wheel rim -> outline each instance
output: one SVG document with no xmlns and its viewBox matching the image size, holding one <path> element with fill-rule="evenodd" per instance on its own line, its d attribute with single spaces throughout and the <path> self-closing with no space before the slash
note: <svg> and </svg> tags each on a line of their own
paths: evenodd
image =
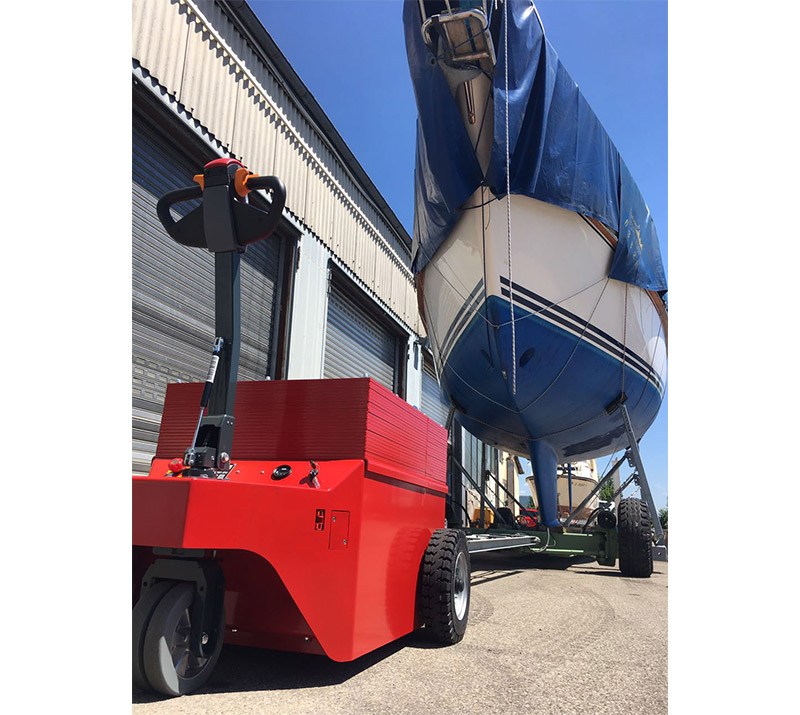
<svg viewBox="0 0 800 715">
<path fill-rule="evenodd" d="M 467 609 L 469 592 L 468 573 L 466 557 L 462 550 L 457 557 L 454 572 L 454 608 L 457 619 L 460 620 L 464 618 Z"/>
<path fill-rule="evenodd" d="M 209 661 L 209 658 L 203 658 L 192 654 L 190 648 L 191 627 L 192 627 L 190 608 L 186 607 L 183 612 L 170 639 L 169 648 L 174 668 L 179 677 L 186 679 L 194 677 L 202 671 Z"/>
</svg>

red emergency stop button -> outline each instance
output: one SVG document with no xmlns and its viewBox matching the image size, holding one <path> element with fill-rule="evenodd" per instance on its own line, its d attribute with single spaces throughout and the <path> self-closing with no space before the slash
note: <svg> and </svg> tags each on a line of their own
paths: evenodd
<svg viewBox="0 0 800 715">
<path fill-rule="evenodd" d="M 183 471 L 184 467 L 183 458 L 176 458 L 171 460 L 168 465 L 170 472 L 175 473 L 179 473 Z"/>
</svg>

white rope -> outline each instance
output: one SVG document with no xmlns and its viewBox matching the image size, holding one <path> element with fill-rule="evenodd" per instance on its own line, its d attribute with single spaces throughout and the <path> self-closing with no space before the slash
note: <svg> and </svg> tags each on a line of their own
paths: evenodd
<svg viewBox="0 0 800 715">
<path fill-rule="evenodd" d="M 505 76 L 505 122 L 506 144 L 505 148 L 506 170 L 507 232 L 507 243 L 509 282 L 509 293 L 511 324 L 512 354 L 512 394 L 516 396 L 516 337 L 512 265 L 511 224 L 510 179 L 510 154 L 509 115 L 508 52 L 508 0 L 504 4 L 504 46 L 505 60 L 504 64 Z"/>
<path fill-rule="evenodd" d="M 628 303 L 628 290 L 629 284 L 625 282 L 625 298 L 623 324 L 623 341 L 621 386 L 620 393 L 624 395 L 625 383 L 625 373 L 627 353 L 627 325 Z"/>
</svg>

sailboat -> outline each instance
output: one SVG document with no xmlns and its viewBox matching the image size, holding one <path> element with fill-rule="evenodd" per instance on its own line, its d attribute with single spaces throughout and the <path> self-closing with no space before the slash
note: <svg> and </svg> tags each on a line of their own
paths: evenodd
<svg viewBox="0 0 800 715">
<path fill-rule="evenodd" d="M 406 0 L 403 15 L 408 61 L 418 109 L 413 262 L 419 305 L 442 386 L 454 406 L 459 422 L 474 436 L 497 447 L 530 458 L 542 523 L 558 530 L 557 464 L 602 457 L 629 445 L 620 405 L 625 404 L 634 433 L 640 438 L 656 418 L 665 392 L 667 352 L 666 280 L 652 216 L 620 154 L 550 44 L 536 8 L 530 0 L 438 2 Z"/>
</svg>

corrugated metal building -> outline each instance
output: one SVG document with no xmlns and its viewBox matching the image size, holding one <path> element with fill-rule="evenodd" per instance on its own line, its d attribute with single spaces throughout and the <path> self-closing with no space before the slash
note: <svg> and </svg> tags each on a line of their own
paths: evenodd
<svg viewBox="0 0 800 715">
<path fill-rule="evenodd" d="M 155 216 L 155 202 L 166 191 L 189 184 L 205 163 L 217 157 L 235 157 L 257 174 L 280 176 L 288 190 L 282 224 L 271 239 L 250 246 L 242 258 L 242 343 L 239 380 L 347 377 L 369 375 L 444 425 L 450 405 L 441 393 L 424 340 L 410 265 L 411 238 L 246 2 L 228 0 L 133 0 L 132 76 L 133 80 L 133 472 L 147 472 L 155 447 L 167 382 L 204 380 L 213 329 L 213 259 L 210 253 L 180 246 L 166 235 Z"/>
</svg>

